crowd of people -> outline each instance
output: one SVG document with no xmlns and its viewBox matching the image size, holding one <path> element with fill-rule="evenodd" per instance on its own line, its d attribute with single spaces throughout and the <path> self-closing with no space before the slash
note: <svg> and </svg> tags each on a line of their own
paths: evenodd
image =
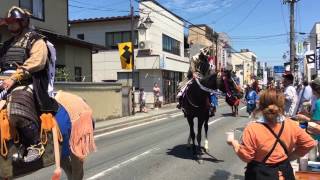
<svg viewBox="0 0 320 180">
<path fill-rule="evenodd" d="M 311 83 L 304 81 L 301 85 L 293 86 L 294 78 L 292 74 L 288 73 L 283 75 L 282 88 L 276 88 L 271 84 L 264 90 L 260 91 L 254 83 L 246 87 L 246 93 L 245 98 L 247 106 L 247 110 L 252 120 L 245 128 L 242 137 L 242 142 L 235 140 L 228 140 L 227 142 L 234 150 L 240 159 L 247 163 L 245 175 L 245 180 L 265 180 L 278 179 L 295 180 L 294 173 L 290 163 L 292 161 L 306 155 L 310 150 L 317 147 L 317 143 L 320 139 L 320 77 L 314 77 Z"/>
</svg>

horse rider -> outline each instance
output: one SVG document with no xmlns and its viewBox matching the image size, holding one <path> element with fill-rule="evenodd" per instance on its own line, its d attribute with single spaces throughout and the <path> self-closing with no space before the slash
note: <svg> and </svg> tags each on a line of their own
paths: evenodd
<svg viewBox="0 0 320 180">
<path fill-rule="evenodd" d="M 186 88 L 193 78 L 196 78 L 201 79 L 211 73 L 211 68 L 209 67 L 213 67 L 215 66 L 211 66 L 208 60 L 210 53 L 208 48 L 205 48 L 201 49 L 199 54 L 196 55 L 191 58 L 189 72 L 188 70 L 187 76 L 179 85 L 178 90 L 179 92 L 177 96 L 178 100 L 178 104 L 176 108 L 181 109 L 182 103 L 182 98 L 183 94 L 186 89 Z"/>
<path fill-rule="evenodd" d="M 22 144 L 19 151 L 22 152 L 16 161 L 21 161 L 26 163 L 38 160 L 43 154 L 45 149 L 40 140 L 40 114 L 45 112 L 48 113 L 55 113 L 58 108 L 57 102 L 48 96 L 48 59 L 48 51 L 46 43 L 46 37 L 29 28 L 30 24 L 30 18 L 31 14 L 26 10 L 15 6 L 13 6 L 8 12 L 5 18 L 1 20 L 0 24 L 5 24 L 13 37 L 4 43 L 3 47 L 0 50 L 0 62 L 2 82 L 0 88 L 8 91 L 7 101 L 8 119 L 9 117 L 10 126 L 15 128 L 19 134 L 20 138 Z"/>
</svg>

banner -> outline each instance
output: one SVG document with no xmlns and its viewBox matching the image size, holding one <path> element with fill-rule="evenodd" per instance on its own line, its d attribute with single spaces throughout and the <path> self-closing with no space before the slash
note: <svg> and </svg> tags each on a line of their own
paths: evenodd
<svg viewBox="0 0 320 180">
<path fill-rule="evenodd" d="M 320 47 L 317 47 L 316 50 L 316 60 L 315 58 L 316 66 L 316 70 L 320 70 Z"/>
<path fill-rule="evenodd" d="M 121 65 L 122 69 L 126 69 L 128 70 L 132 69 L 132 43 L 130 42 L 123 42 L 125 43 L 120 43 L 118 44 L 118 48 L 120 56 Z"/>
</svg>

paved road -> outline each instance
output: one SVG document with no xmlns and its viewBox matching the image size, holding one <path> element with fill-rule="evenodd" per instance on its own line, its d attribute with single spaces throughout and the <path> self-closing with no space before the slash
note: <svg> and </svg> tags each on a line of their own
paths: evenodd
<svg viewBox="0 0 320 180">
<path fill-rule="evenodd" d="M 227 112 L 231 112 L 230 107 L 223 106 L 218 109 L 217 116 L 210 119 L 209 136 L 209 146 L 210 152 L 204 156 L 204 164 L 198 164 L 198 162 L 192 159 L 192 152 L 185 147 L 189 131 L 187 123 L 181 113 L 168 114 L 155 122 L 114 133 L 103 135 L 96 138 L 96 142 L 98 147 L 98 151 L 90 156 L 86 162 L 85 169 L 85 179 L 90 180 L 182 180 L 214 180 L 243 179 L 244 170 L 245 164 L 240 161 L 233 152 L 232 148 L 227 145 L 225 141 L 225 132 L 232 129 L 241 128 L 248 122 L 248 117 L 243 107 L 240 112 L 240 116 L 236 118 L 229 116 Z M 46 180 L 50 178 L 53 168 L 47 168 L 30 175 L 19 179 L 23 180 Z M 67 179 L 64 175 L 62 179 Z"/>
</svg>

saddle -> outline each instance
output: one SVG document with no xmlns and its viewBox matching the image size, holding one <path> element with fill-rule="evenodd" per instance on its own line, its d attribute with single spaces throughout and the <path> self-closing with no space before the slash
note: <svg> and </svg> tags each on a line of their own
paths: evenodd
<svg viewBox="0 0 320 180">
<path fill-rule="evenodd" d="M 54 118 L 51 114 L 42 114 L 40 118 L 41 120 L 41 132 L 39 132 L 41 135 L 41 141 L 44 145 L 45 149 L 44 153 L 41 158 L 35 161 L 30 163 L 26 163 L 18 161 L 14 161 L 14 157 L 18 154 L 23 154 L 25 149 L 19 140 L 19 136 L 16 130 L 12 127 L 10 125 L 6 109 L 2 109 L 0 112 L 0 138 L 1 142 L 0 165 L 0 178 L 14 177 L 35 171 L 55 164 L 54 150 L 52 128 L 57 126 L 58 132 L 58 137 L 60 144 L 60 151 L 63 154 L 65 146 L 64 145 L 65 142 L 68 144 L 68 138 L 69 134 L 65 132 L 65 124 L 69 124 L 66 122 L 69 121 L 70 127 L 71 130 L 71 124 L 70 119 L 58 119 Z M 56 116 L 64 110 L 64 108 L 60 108 Z M 62 131 L 58 128 L 61 127 Z M 65 141 L 63 141 L 65 137 Z"/>
</svg>

